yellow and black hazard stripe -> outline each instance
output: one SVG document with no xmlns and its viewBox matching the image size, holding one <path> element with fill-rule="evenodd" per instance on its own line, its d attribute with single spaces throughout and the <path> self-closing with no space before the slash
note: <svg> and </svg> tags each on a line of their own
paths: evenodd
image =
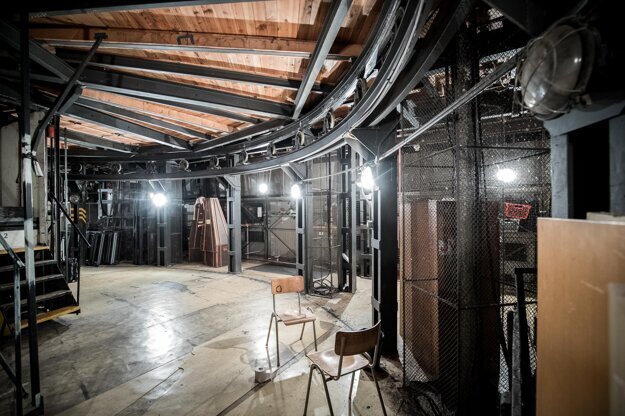
<svg viewBox="0 0 625 416">
<path fill-rule="evenodd" d="M 84 223 L 86 224 L 87 222 L 87 213 L 85 208 L 80 207 L 78 210 L 78 219 Z M 71 217 L 74 218 L 74 208 L 72 205 L 71 210 Z"/>
</svg>

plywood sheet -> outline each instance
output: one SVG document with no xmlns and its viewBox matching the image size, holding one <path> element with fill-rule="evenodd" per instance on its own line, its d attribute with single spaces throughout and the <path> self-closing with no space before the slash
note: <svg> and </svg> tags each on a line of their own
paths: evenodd
<svg viewBox="0 0 625 416">
<path fill-rule="evenodd" d="M 578 220 L 538 219 L 538 331 L 537 416 L 609 415 L 608 328 L 608 282 L 625 282 L 625 224 L 607 223 Z"/>
</svg>

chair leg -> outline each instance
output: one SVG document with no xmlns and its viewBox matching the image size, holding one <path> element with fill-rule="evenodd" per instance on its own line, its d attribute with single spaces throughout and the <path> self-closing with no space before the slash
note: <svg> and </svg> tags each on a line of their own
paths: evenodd
<svg viewBox="0 0 625 416">
<path fill-rule="evenodd" d="M 383 413 L 384 416 L 388 416 L 387 415 L 381 392 L 375 373 L 375 368 L 372 368 L 371 371 L 376 387 Z"/>
<path fill-rule="evenodd" d="M 270 336 L 271 329 L 273 322 L 274 317 L 273 312 L 270 319 L 269 330 L 268 328 L 268 333 L 265 346 L 268 347 L 269 340 Z"/>
<path fill-rule="evenodd" d="M 303 337 L 304 330 L 305 328 L 306 323 L 305 321 L 302 325 L 302 328 L 299 340 L 301 341 Z"/>
<path fill-rule="evenodd" d="M 316 325 L 314 320 L 313 323 L 313 327 L 314 339 L 315 351 L 317 351 L 317 342 L 316 329 Z"/>
<path fill-rule="evenodd" d="M 308 383 L 307 391 L 306 396 L 304 412 L 304 416 L 306 416 L 309 399 L 310 390 L 313 372 L 314 370 L 314 365 L 311 365 L 310 368 Z"/>
<path fill-rule="evenodd" d="M 278 369 L 280 367 L 280 363 L 279 344 L 279 340 L 278 325 L 278 321 L 277 317 L 273 320 L 275 320 L 275 324 L 276 342 L 276 346 L 277 364 Z"/>
<path fill-rule="evenodd" d="M 331 401 L 328 388 L 327 386 L 327 382 L 325 376 L 321 370 L 319 370 L 321 374 L 323 382 L 325 392 L 327 400 L 330 413 L 330 416 L 334 416 L 333 410 L 332 408 Z"/>
<path fill-rule="evenodd" d="M 353 372 L 352 374 L 349 392 L 348 397 L 348 414 L 351 416 L 352 412 L 351 413 L 352 399 L 352 395 L 354 380 L 356 372 Z"/>
</svg>

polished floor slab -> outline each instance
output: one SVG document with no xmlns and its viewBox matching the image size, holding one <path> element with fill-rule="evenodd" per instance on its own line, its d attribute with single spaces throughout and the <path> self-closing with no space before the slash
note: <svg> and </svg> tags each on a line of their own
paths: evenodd
<svg viewBox="0 0 625 416">
<path fill-rule="evenodd" d="M 305 353 L 314 349 L 312 332 L 308 326 L 300 342 L 300 326 L 280 327 L 281 368 L 275 369 L 275 339 L 272 334 L 268 351 L 265 344 L 271 309 L 270 278 L 286 272 L 283 268 L 260 267 L 256 264 L 245 264 L 243 274 L 233 275 L 222 270 L 187 264 L 164 268 L 124 265 L 83 269 L 81 301 L 82 313 L 77 316 L 67 316 L 39 326 L 42 387 L 45 398 L 47 414 L 82 415 L 279 415 L 302 414 L 309 366 Z M 302 298 L 302 307 L 318 316 L 317 332 L 320 349 L 333 348 L 333 333 L 342 328 L 362 328 L 370 323 L 370 281 L 361 280 L 357 295 L 340 294 L 331 299 L 307 296 Z M 374 384 L 367 374 L 360 373 L 355 386 L 352 415 L 381 415 Z M 348 414 L 349 377 L 330 384 L 335 415 Z M 319 375 L 314 375 L 308 415 L 329 414 Z M 381 383 L 389 414 L 395 414 L 398 406 L 397 378 L 385 377 Z M 274 380 L 264 384 L 254 383 L 254 368 L 268 365 L 267 351 L 273 362 Z M 8 380 L 0 379 L 0 415 L 11 414 L 11 391 Z M 297 305 L 296 297 L 278 297 L 278 308 Z M 2 352 L 10 356 L 10 339 L 2 342 Z"/>
</svg>

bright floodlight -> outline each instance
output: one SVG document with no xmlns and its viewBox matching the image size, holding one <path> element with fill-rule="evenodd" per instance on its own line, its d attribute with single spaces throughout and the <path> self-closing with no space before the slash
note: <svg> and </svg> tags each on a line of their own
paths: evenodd
<svg viewBox="0 0 625 416">
<path fill-rule="evenodd" d="M 258 187 L 258 189 L 261 194 L 264 194 L 268 192 L 268 185 L 265 183 L 260 183 Z"/>
<path fill-rule="evenodd" d="M 361 174 L 360 183 L 361 187 L 367 190 L 373 190 L 375 183 L 372 170 L 371 167 L 367 166 L 362 170 Z"/>
<path fill-rule="evenodd" d="M 497 179 L 502 182 L 507 183 L 513 182 L 516 178 L 517 176 L 516 172 L 511 169 L 507 168 L 505 168 L 497 171 L 496 176 Z"/>
<path fill-rule="evenodd" d="M 161 193 L 156 193 L 150 195 L 152 202 L 156 207 L 160 207 L 164 206 L 167 202 L 167 198 L 165 194 Z"/>
<path fill-rule="evenodd" d="M 291 197 L 295 199 L 297 199 L 301 198 L 301 189 L 299 185 L 298 184 L 294 184 L 291 188 Z"/>
</svg>

